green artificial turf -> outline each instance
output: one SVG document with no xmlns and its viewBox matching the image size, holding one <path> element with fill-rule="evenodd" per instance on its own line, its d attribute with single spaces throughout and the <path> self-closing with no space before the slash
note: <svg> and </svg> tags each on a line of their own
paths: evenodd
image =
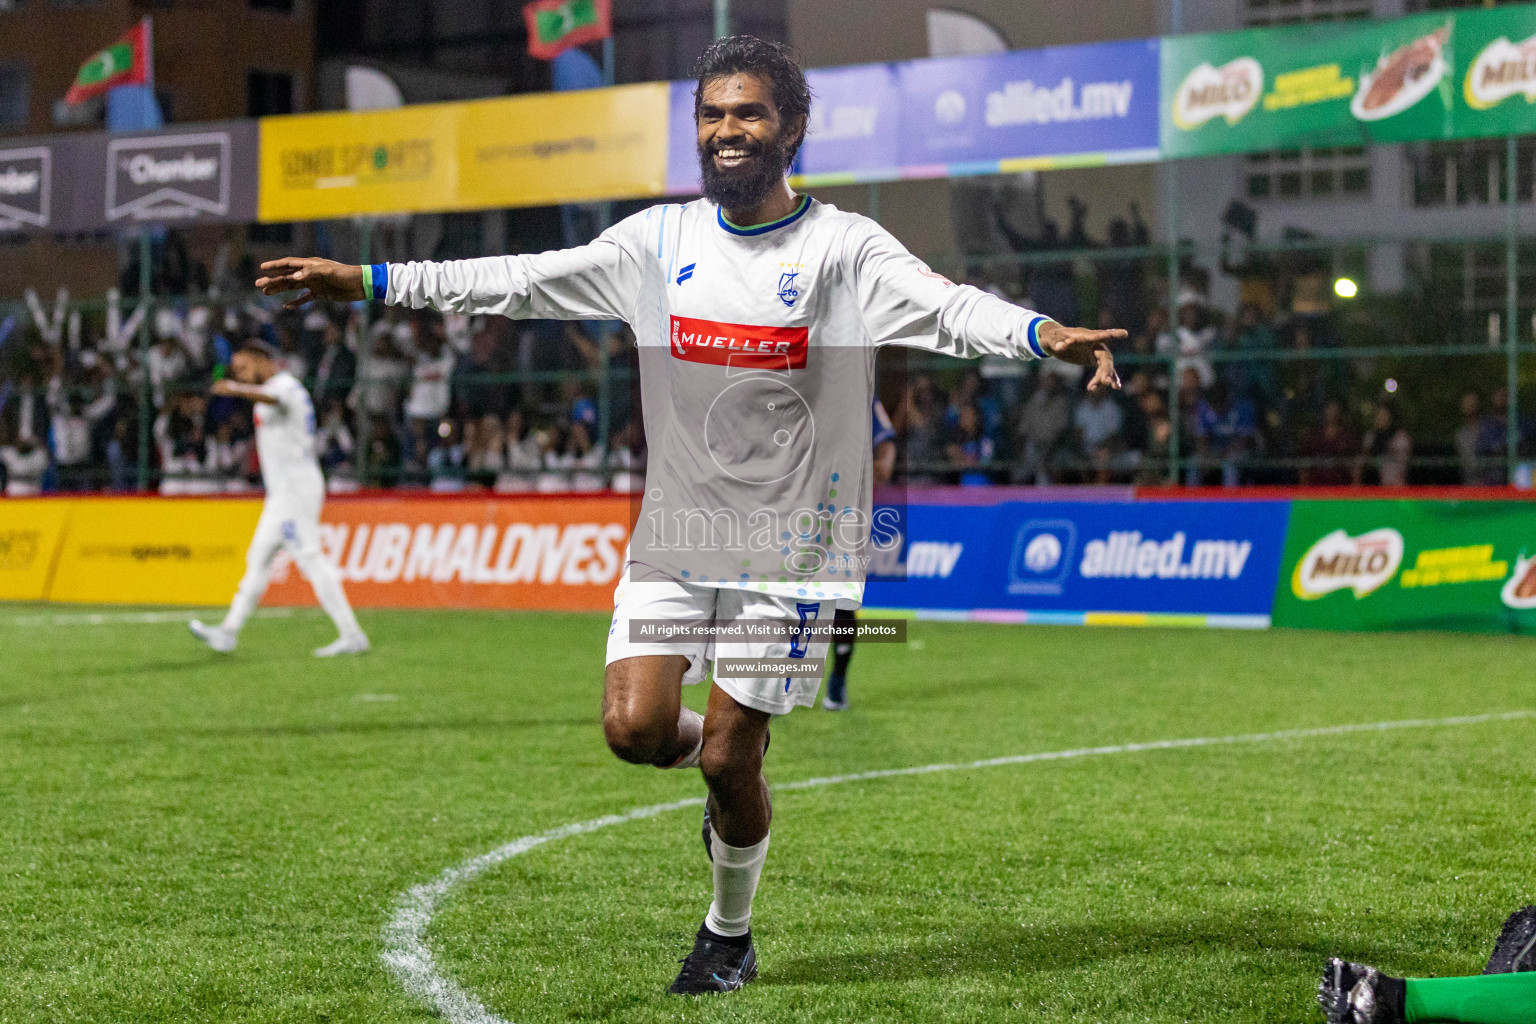
<svg viewBox="0 0 1536 1024">
<path fill-rule="evenodd" d="M 438 968 L 508 1021 L 1312 1021 L 1319 966 L 1332 952 L 1412 975 L 1478 972 L 1505 913 L 1536 896 L 1536 719 L 1117 754 L 855 782 L 777 794 L 773 840 L 754 916 L 762 976 L 738 995 L 684 1001 L 662 995 L 707 906 L 709 881 L 694 808 L 551 842 L 489 871 L 446 896 L 427 930 Z M 367 657 L 319 663 L 308 655 L 330 632 L 317 615 L 255 619 L 232 658 L 206 652 L 177 623 L 53 623 L 63 609 L 0 605 L 0 1021 L 428 1021 L 433 1011 L 402 988 L 381 961 L 384 928 L 402 891 L 517 837 L 637 807 L 703 795 L 698 775 L 622 765 L 604 747 L 598 718 L 605 616 L 370 611 L 362 616 L 376 647 Z M 800 710 L 775 724 L 770 781 L 1092 746 L 1536 708 L 1536 642 L 1510 637 L 1089 629 L 914 623 L 910 646 L 864 646 L 854 662 L 849 713 Z"/>
</svg>

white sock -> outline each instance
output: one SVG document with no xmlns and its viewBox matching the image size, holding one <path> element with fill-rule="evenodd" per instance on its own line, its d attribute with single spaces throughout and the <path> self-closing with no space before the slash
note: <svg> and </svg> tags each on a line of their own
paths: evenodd
<svg viewBox="0 0 1536 1024">
<path fill-rule="evenodd" d="M 714 898 L 705 920 L 706 927 L 712 932 L 723 937 L 743 936 L 749 931 L 752 903 L 766 857 L 769 844 L 768 836 L 753 846 L 740 848 L 729 846 L 711 829 L 713 860 Z"/>
<path fill-rule="evenodd" d="M 243 580 L 220 627 L 232 635 L 237 635 L 259 603 L 265 589 L 267 581 L 264 574 L 253 581 L 249 576 Z"/>
<path fill-rule="evenodd" d="M 673 763 L 659 766 L 664 769 L 670 769 L 693 768 L 698 767 L 703 744 L 702 729 L 703 716 L 699 713 L 685 707 L 680 710 L 679 718 L 680 728 L 683 722 L 695 720 L 699 723 L 699 739 L 691 751 L 683 756 Z"/>
<path fill-rule="evenodd" d="M 330 618 L 342 637 L 348 638 L 362 635 L 362 631 L 349 604 L 339 575 L 330 562 L 317 553 L 301 555 L 298 561 L 322 608 Z"/>
<path fill-rule="evenodd" d="M 691 751 L 672 763 L 658 766 L 664 769 L 675 769 L 694 768 L 698 767 L 702 750 L 703 741 L 702 736 Z"/>
</svg>

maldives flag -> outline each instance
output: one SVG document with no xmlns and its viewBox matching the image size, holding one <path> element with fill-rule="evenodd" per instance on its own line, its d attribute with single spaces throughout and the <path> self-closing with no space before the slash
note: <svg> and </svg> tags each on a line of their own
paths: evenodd
<svg viewBox="0 0 1536 1024">
<path fill-rule="evenodd" d="M 112 45 L 93 55 L 81 66 L 74 81 L 65 96 L 66 103 L 75 104 L 104 93 L 118 85 L 147 84 L 150 80 L 150 19 L 145 18 Z"/>
<path fill-rule="evenodd" d="M 612 31 L 610 0 L 535 0 L 523 8 L 529 39 L 528 51 L 531 56 L 548 60 L 573 47 L 592 41 L 611 37 Z"/>
</svg>

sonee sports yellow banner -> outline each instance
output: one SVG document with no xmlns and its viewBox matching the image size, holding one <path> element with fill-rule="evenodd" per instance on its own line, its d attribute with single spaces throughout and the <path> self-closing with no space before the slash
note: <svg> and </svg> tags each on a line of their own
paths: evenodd
<svg viewBox="0 0 1536 1024">
<path fill-rule="evenodd" d="M 261 120 L 259 220 L 277 222 L 365 215 L 546 205 L 663 195 L 666 163 L 668 87 L 664 82 L 596 90 L 541 94 L 457 103 L 415 105 L 392 110 L 269 117 Z"/>
</svg>

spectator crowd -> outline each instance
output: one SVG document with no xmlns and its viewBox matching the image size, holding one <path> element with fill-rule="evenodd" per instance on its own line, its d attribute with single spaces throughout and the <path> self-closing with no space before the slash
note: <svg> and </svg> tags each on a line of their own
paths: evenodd
<svg viewBox="0 0 1536 1024">
<path fill-rule="evenodd" d="M 633 384 L 632 338 L 623 324 L 473 318 L 358 304 L 284 311 L 267 302 L 161 301 L 146 326 L 112 294 L 102 310 L 71 312 L 63 295 L 50 311 L 30 292 L 25 306 L 0 319 L 0 468 L 5 494 L 154 488 L 167 495 L 236 492 L 260 486 L 249 405 L 210 395 L 210 385 L 245 338 L 260 338 L 279 349 L 315 399 L 318 453 L 334 490 L 374 487 L 500 491 L 637 490 L 643 482 L 645 441 Z M 1078 203 L 1066 234 L 1047 221 L 1037 237 L 1026 237 L 998 218 L 1003 234 L 1025 259 L 971 280 L 1002 298 L 1066 322 L 1130 327 L 1131 338 L 1121 351 L 1123 392 L 1087 394 L 1079 367 L 991 358 L 964 364 L 912 350 L 882 352 L 877 380 L 898 437 L 897 481 L 912 484 L 1068 484 L 1311 485 L 1500 484 L 1506 482 L 1507 393 L 1496 388 L 1466 390 L 1434 431 L 1409 432 L 1393 382 L 1358 360 L 1336 358 L 1341 343 L 1320 259 L 1223 261 L 1241 296 L 1235 311 L 1218 310 L 1208 298 L 1209 272 L 1185 265 L 1172 324 L 1159 297 L 1168 291 L 1146 259 L 1124 255 L 1147 240 L 1138 212 L 1113 221 L 1091 275 L 1058 251 L 1091 249 Z M 1536 427 L 1522 416 L 1516 430 L 1522 460 L 1536 447 Z"/>
</svg>

